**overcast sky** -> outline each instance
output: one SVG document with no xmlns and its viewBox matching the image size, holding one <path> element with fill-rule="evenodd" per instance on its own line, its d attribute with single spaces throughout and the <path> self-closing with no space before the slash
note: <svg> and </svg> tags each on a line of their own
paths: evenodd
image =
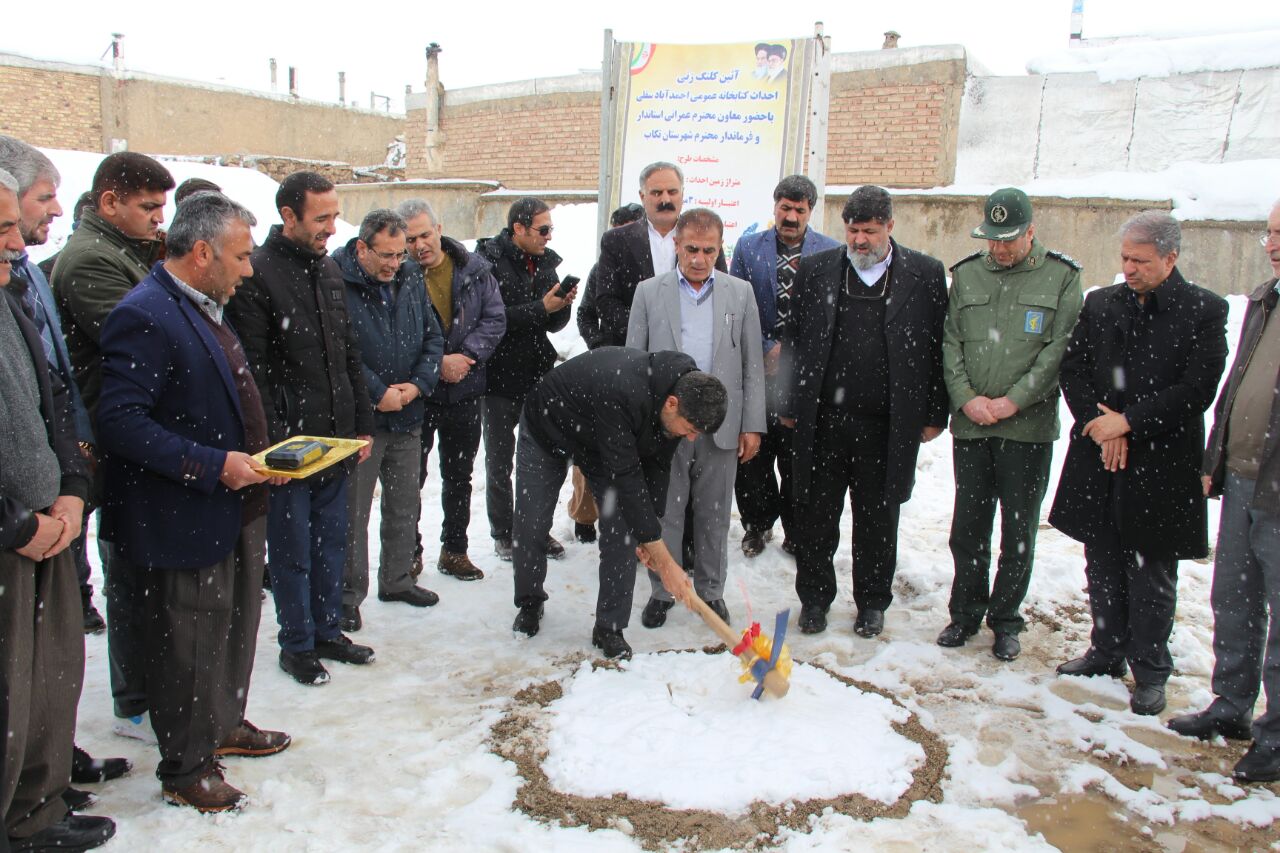
<svg viewBox="0 0 1280 853">
<path fill-rule="evenodd" d="M 538 0 L 414 0 L 399 4 L 383 2 L 269 2 L 171 3 L 100 0 L 17 1 L 7 4 L 0 28 L 0 51 L 74 63 L 99 64 L 114 32 L 122 32 L 126 69 L 268 91 L 270 57 L 278 59 L 280 88 L 287 89 L 287 66 L 297 66 L 302 97 L 336 101 L 338 71 L 346 71 L 347 99 L 368 107 L 370 92 L 391 96 L 394 110 L 402 110 L 405 84 L 421 92 L 425 75 L 424 46 L 433 41 L 442 45 L 441 78 L 447 89 L 599 69 L 605 27 L 620 41 L 710 43 L 811 36 L 815 19 L 821 17 L 836 52 L 878 49 L 888 28 L 902 33 L 901 46 L 962 43 L 984 67 L 997 74 L 1021 74 L 1029 59 L 1067 47 L 1072 0 L 1017 0 L 1007 3 L 919 0 L 873 3 L 717 2 Z M 1084 36 L 1198 34 L 1280 28 L 1280 5 L 1257 0 L 1084 0 Z"/>
</svg>

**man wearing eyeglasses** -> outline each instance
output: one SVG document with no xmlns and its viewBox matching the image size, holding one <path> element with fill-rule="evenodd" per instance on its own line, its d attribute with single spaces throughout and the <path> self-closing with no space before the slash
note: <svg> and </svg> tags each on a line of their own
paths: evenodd
<svg viewBox="0 0 1280 853">
<path fill-rule="evenodd" d="M 944 269 L 938 260 L 893 241 L 893 207 L 889 192 L 875 185 L 855 189 L 844 208 L 846 246 L 802 258 L 796 277 L 791 327 L 783 347 L 782 375 L 789 378 L 779 399 L 779 423 L 794 428 L 793 449 L 797 573 L 796 588 L 802 607 L 797 626 L 805 633 L 822 633 L 837 590 L 834 561 L 846 491 L 853 509 L 853 595 L 858 610 L 853 632 L 868 639 L 882 632 L 895 572 L 900 505 L 911 497 L 920 443 L 934 440 L 947 425 L 947 397 L 942 371 L 942 338 L 947 299 Z"/>
<path fill-rule="evenodd" d="M 365 216 L 358 236 L 332 254 L 345 281 L 345 299 L 363 362 L 363 372 L 376 423 L 369 460 L 356 468 L 355 493 L 349 503 L 349 545 L 345 564 L 341 629 L 357 631 L 363 625 L 359 608 L 369 589 L 368 526 L 375 485 L 381 481 L 381 544 L 378 573 L 378 600 L 427 607 L 438 602 L 436 593 L 418 586 L 412 573 L 414 537 L 420 506 L 418 472 L 421 465 L 421 433 L 424 416 L 423 399 L 433 391 L 438 379 L 444 340 L 433 312 L 429 310 L 421 267 L 405 263 L 407 226 L 402 216 L 388 209 L 377 209 Z"/>
<path fill-rule="evenodd" d="M 1274 276 L 1250 294 L 1235 359 L 1217 406 L 1205 457 L 1203 483 L 1205 495 L 1223 497 L 1211 599 L 1214 618 L 1215 665 L 1212 678 L 1213 702 L 1206 710 L 1171 718 L 1167 727 L 1180 734 L 1208 740 L 1219 734 L 1230 739 L 1254 741 L 1234 769 L 1235 779 L 1248 782 L 1280 781 L 1280 321 L 1274 317 L 1280 297 L 1280 202 L 1276 202 L 1260 240 L 1267 254 Z M 1251 716 L 1261 685 L 1267 695 L 1266 713 L 1254 721 Z"/>
<path fill-rule="evenodd" d="M 715 376 L 727 389 L 727 408 L 723 424 L 715 431 L 681 444 L 672 460 L 662 525 L 663 540 L 669 553 L 681 553 L 687 526 L 692 526 L 694 589 L 727 623 L 730 617 L 723 599 L 727 565 L 727 540 L 737 464 L 754 458 L 766 428 L 764 375 L 760 327 L 754 293 L 749 282 L 715 270 L 723 238 L 723 224 L 719 216 L 704 207 L 683 212 L 675 225 L 677 269 L 639 284 L 630 317 L 627 346 L 652 352 L 681 351 L 692 357 L 699 370 Z M 656 573 L 651 573 L 652 594 L 642 613 L 642 624 L 648 629 L 662 626 L 675 599 Z"/>
<path fill-rule="evenodd" d="M 497 236 L 477 241 L 476 252 L 492 264 L 505 309 L 506 332 L 488 362 L 483 431 L 486 459 L 486 507 L 496 554 L 504 561 L 512 561 L 513 488 L 512 478 L 517 426 L 525 397 L 557 361 L 558 355 L 547 334 L 561 330 L 568 324 L 577 290 L 575 286 L 561 292 L 557 270 L 562 258 L 547 246 L 554 228 L 548 204 L 535 197 L 524 197 L 513 203 L 508 212 L 508 225 Z M 550 534 L 543 545 L 548 558 L 561 559 L 565 548 Z"/>
</svg>

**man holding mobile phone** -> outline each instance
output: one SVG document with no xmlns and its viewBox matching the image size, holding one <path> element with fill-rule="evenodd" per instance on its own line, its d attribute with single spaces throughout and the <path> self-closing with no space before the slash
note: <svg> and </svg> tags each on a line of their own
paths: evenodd
<svg viewBox="0 0 1280 853">
<path fill-rule="evenodd" d="M 554 229 L 548 205 L 539 198 L 525 197 L 516 201 L 508 211 L 508 226 L 497 235 L 477 241 L 476 253 L 492 264 L 505 308 L 507 331 L 488 362 L 483 431 L 486 459 L 486 500 L 491 532 L 499 559 L 512 561 L 513 490 L 512 479 L 517 425 L 525 397 L 559 359 L 547 333 L 562 330 L 569 322 L 578 279 L 568 275 L 561 283 L 557 270 L 561 257 L 547 247 Z M 549 534 L 544 546 L 547 557 L 558 559 L 564 556 L 563 546 Z"/>
</svg>

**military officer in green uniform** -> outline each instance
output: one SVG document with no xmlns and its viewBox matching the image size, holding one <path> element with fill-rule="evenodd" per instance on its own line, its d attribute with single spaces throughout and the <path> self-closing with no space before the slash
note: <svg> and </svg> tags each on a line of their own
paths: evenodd
<svg viewBox="0 0 1280 853">
<path fill-rule="evenodd" d="M 970 255 L 951 268 L 953 277 L 943 339 L 943 369 L 952 411 L 953 460 L 956 489 L 950 541 L 955 573 L 949 606 L 951 622 L 938 636 L 938 645 L 957 648 L 978 631 L 984 618 L 996 636 L 992 650 L 996 658 L 1010 662 L 1021 652 L 1017 636 L 1025 626 L 1019 610 L 1029 584 L 1041 504 L 1047 487 L 1053 443 L 1058 436 L 1059 367 L 1082 305 L 1079 265 L 1069 257 L 1046 249 L 1035 237 L 1030 200 L 1022 190 L 1007 188 L 992 193 L 985 202 L 985 220 L 971 235 L 987 241 L 987 249 Z M 994 586 L 989 581 L 993 519 L 997 501 L 1001 508 L 1001 544 Z"/>
</svg>

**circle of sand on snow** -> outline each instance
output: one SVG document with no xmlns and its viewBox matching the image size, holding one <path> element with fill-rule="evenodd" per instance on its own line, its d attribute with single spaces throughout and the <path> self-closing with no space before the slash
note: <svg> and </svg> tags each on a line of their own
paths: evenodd
<svg viewBox="0 0 1280 853">
<path fill-rule="evenodd" d="M 829 809 L 857 818 L 904 817 L 915 800 L 940 801 L 947 751 L 941 741 L 886 692 L 815 665 L 796 663 L 790 694 L 782 700 L 750 701 L 750 686 L 736 683 L 737 663 L 720 646 L 697 653 L 676 652 L 641 655 L 622 665 L 599 660 L 566 677 L 525 688 L 492 731 L 491 750 L 514 763 L 524 780 L 513 805 L 533 818 L 566 826 L 622 830 L 652 850 L 682 841 L 684 849 L 749 848 L 775 843 L 782 829 L 805 830 L 811 817 Z"/>
</svg>

